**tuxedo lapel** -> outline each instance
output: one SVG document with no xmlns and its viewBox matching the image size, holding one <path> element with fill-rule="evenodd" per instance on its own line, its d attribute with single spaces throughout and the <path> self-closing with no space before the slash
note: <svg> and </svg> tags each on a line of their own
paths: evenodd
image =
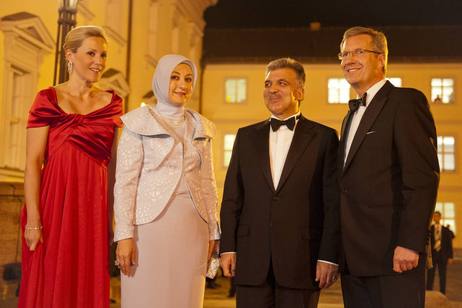
<svg viewBox="0 0 462 308">
<path fill-rule="evenodd" d="M 264 123 L 256 128 L 256 135 L 255 142 L 256 150 L 260 159 L 260 166 L 269 185 L 273 193 L 275 190 L 272 178 L 269 157 L 269 134 L 270 126 L 269 121 L 265 121 Z"/>
<path fill-rule="evenodd" d="M 342 170 L 343 169 L 345 153 L 345 147 L 346 135 L 345 137 L 347 123 L 351 115 L 350 116 L 351 112 L 349 109 L 347 114 L 344 118 L 342 122 L 340 138 L 338 152 L 338 162 L 337 167 L 338 165 L 338 170 Z"/>
<path fill-rule="evenodd" d="M 347 123 L 348 119 L 350 116 L 351 111 L 349 109 L 348 112 L 346 116 L 344 118 L 342 122 L 341 128 L 341 132 L 340 137 L 341 137 L 340 141 L 344 140 L 346 136 L 344 136 L 346 127 L 345 127 Z"/>
<path fill-rule="evenodd" d="M 291 172 L 294 168 L 308 145 L 317 133 L 312 129 L 313 125 L 302 116 L 301 116 L 299 120 L 295 129 L 294 135 L 285 162 L 277 189 L 278 192 L 283 186 L 287 180 Z"/>
<path fill-rule="evenodd" d="M 385 84 L 374 97 L 370 104 L 367 108 L 363 116 L 353 139 L 348 155 L 347 159 L 343 168 L 343 172 L 345 172 L 351 163 L 352 160 L 358 150 L 364 139 L 367 133 L 372 126 L 383 107 L 388 97 L 388 93 L 393 87 L 391 83 L 388 80 Z"/>
</svg>

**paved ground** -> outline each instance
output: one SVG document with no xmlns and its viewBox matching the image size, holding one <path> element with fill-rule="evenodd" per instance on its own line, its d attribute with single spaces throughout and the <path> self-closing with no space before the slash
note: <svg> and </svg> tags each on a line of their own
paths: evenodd
<svg viewBox="0 0 462 308">
<path fill-rule="evenodd" d="M 447 296 L 452 304 L 452 308 L 462 308 L 462 259 L 457 259 L 456 262 L 448 267 L 447 290 Z M 228 298 L 227 293 L 229 286 L 228 280 L 224 278 L 219 278 L 218 281 L 220 287 L 216 289 L 207 289 L 205 297 L 204 308 L 234 308 L 235 306 L 234 298 Z M 327 290 L 321 293 L 319 308 L 339 308 L 343 307 L 340 287 L 339 283 L 337 283 Z M 0 308 L 10 308 L 17 307 L 17 303 L 16 298 L 9 298 L 4 299 L 0 298 Z M 438 277 L 435 277 L 435 289 L 438 290 Z M 113 304 L 110 308 L 120 308 L 119 304 Z M 113 285 L 118 285 L 118 280 L 113 280 Z M 117 291 L 113 296 L 118 297 Z"/>
<path fill-rule="evenodd" d="M 228 298 L 227 296 L 229 285 L 228 279 L 223 278 L 219 278 L 218 282 L 221 286 L 217 289 L 211 290 L 207 288 L 205 297 L 204 308 L 235 308 L 235 298 Z M 340 287 L 340 283 L 337 283 L 321 294 L 320 303 L 319 308 L 338 308 L 343 307 Z"/>
</svg>

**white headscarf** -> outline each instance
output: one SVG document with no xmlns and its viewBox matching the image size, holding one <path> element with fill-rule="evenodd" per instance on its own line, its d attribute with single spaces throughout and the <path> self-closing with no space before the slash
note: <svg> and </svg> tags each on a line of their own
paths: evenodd
<svg viewBox="0 0 462 308">
<path fill-rule="evenodd" d="M 182 63 L 189 65 L 191 67 L 193 75 L 193 88 L 196 83 L 197 77 L 197 68 L 191 60 L 181 55 L 169 54 L 171 55 L 166 55 L 160 58 L 152 79 L 152 89 L 157 101 L 156 110 L 162 115 L 170 117 L 184 116 L 184 106 L 173 105 L 169 100 L 169 92 L 170 78 L 173 71 L 176 66 Z"/>
</svg>

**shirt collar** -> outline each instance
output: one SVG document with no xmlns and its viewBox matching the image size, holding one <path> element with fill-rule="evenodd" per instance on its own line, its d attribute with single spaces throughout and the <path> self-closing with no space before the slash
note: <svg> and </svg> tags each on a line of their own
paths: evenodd
<svg viewBox="0 0 462 308">
<path fill-rule="evenodd" d="M 386 81 L 386 79 L 382 79 L 369 88 L 366 92 L 367 93 L 366 100 L 366 108 L 373 99 L 374 97 L 381 88 L 385 85 Z"/>
<path fill-rule="evenodd" d="M 279 119 L 279 118 L 273 115 L 271 115 L 271 118 L 275 118 L 279 120 L 284 121 L 292 117 L 296 117 L 296 123 L 298 122 L 300 114 L 302 113 L 300 111 L 288 117 L 283 119 Z"/>
</svg>

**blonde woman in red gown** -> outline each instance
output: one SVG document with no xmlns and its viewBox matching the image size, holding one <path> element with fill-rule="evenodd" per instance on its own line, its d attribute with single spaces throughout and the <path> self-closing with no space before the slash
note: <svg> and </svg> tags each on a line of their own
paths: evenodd
<svg viewBox="0 0 462 308">
<path fill-rule="evenodd" d="M 105 67 L 107 50 L 105 35 L 99 27 L 86 26 L 75 28 L 67 35 L 64 48 L 70 74 L 69 81 L 39 92 L 30 110 L 27 134 L 27 149 L 25 179 L 25 194 L 26 204 L 22 216 L 24 236 L 22 255 L 22 276 L 19 301 L 19 308 L 64 308 L 71 307 L 100 308 L 109 307 L 109 283 L 108 258 L 109 243 L 108 170 L 118 119 L 122 111 L 122 99 L 112 92 L 104 91 L 95 86 Z"/>
</svg>

